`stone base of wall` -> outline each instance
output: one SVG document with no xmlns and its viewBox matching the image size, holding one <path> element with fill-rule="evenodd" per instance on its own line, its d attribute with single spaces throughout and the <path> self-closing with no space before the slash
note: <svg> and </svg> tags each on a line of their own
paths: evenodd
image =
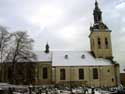
<svg viewBox="0 0 125 94">
<path fill-rule="evenodd" d="M 48 85 L 52 84 L 52 81 L 48 80 L 38 80 L 33 83 L 31 84 L 38 85 Z"/>
<path fill-rule="evenodd" d="M 60 81 L 55 83 L 58 85 L 65 86 L 70 86 L 75 87 L 82 86 L 83 88 L 83 86 L 87 87 L 88 85 L 87 86 L 87 81 Z"/>
</svg>

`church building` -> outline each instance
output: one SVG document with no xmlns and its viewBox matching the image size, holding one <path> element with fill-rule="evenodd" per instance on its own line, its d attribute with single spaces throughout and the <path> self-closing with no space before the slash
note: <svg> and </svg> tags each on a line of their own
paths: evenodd
<svg viewBox="0 0 125 94">
<path fill-rule="evenodd" d="M 89 34 L 91 50 L 89 51 L 49 51 L 49 46 L 47 43 L 45 53 L 44 52 L 38 55 L 40 61 L 41 66 L 41 68 L 39 64 L 38 68 L 36 68 L 36 74 L 40 75 L 36 78 L 36 82 L 38 83 L 49 82 L 52 84 L 67 85 L 77 86 L 104 87 L 109 87 L 116 86 L 120 83 L 119 78 L 119 64 L 113 61 L 112 51 L 111 36 L 111 31 L 103 22 L 102 17 L 102 13 L 98 5 L 98 3 L 96 0 L 95 4 L 95 8 L 93 12 L 94 22 L 93 26 L 90 26 L 90 36 Z M 43 66 L 43 62 L 45 63 Z M 48 69 L 51 68 L 53 69 Z"/>
<path fill-rule="evenodd" d="M 119 64 L 114 61 L 113 62 L 112 48 L 111 35 L 111 31 L 105 23 L 103 22 L 102 17 L 102 12 L 99 7 L 98 4 L 97 0 L 95 3 L 95 7 L 93 11 L 94 24 L 91 26 L 90 27 L 90 32 L 89 36 L 91 49 L 88 51 L 50 51 L 49 48 L 50 47 L 48 43 L 46 44 L 45 51 L 35 52 L 36 53 L 37 61 L 32 61 L 34 67 L 31 69 L 35 72 L 34 73 L 32 81 L 32 84 L 39 85 L 58 85 L 69 86 L 67 85 L 76 86 L 95 87 L 110 87 L 117 86 L 120 84 L 119 71 Z"/>
</svg>

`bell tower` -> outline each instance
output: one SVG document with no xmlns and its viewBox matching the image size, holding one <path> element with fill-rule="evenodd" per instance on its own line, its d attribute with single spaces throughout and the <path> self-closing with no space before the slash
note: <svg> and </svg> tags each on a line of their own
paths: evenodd
<svg viewBox="0 0 125 94">
<path fill-rule="evenodd" d="M 98 4 L 97 0 L 95 2 L 95 7 L 93 11 L 94 22 L 93 26 L 90 26 L 90 36 L 89 34 L 90 41 L 91 51 L 96 58 L 106 58 L 111 59 L 113 58 L 112 54 L 112 50 L 111 37 L 111 30 L 109 30 L 107 26 L 105 26 L 107 25 L 103 23 L 102 18 L 102 13 L 98 5 Z"/>
</svg>

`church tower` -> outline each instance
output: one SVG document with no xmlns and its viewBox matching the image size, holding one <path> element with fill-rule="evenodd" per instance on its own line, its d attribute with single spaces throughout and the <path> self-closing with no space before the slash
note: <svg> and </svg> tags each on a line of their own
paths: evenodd
<svg viewBox="0 0 125 94">
<path fill-rule="evenodd" d="M 102 12 L 99 7 L 98 4 L 97 0 L 96 2 L 95 0 L 95 9 L 93 11 L 94 22 L 93 26 L 90 26 L 90 31 L 91 31 L 89 36 L 90 40 L 91 51 L 96 58 L 105 58 L 112 59 L 112 52 L 111 37 L 111 30 L 109 30 L 107 26 L 105 26 L 107 25 L 103 23 L 102 18 Z"/>
</svg>

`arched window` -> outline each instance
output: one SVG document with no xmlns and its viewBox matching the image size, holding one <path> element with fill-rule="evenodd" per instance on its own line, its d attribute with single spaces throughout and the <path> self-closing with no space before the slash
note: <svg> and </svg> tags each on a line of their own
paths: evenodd
<svg viewBox="0 0 125 94">
<path fill-rule="evenodd" d="M 92 39 L 92 47 L 94 50 L 94 39 Z"/>
<path fill-rule="evenodd" d="M 79 69 L 79 80 L 83 80 L 84 78 L 84 69 Z"/>
<path fill-rule="evenodd" d="M 112 78 L 112 82 L 114 82 L 114 78 Z"/>
<path fill-rule="evenodd" d="M 48 77 L 48 71 L 47 67 L 44 67 L 43 70 L 43 79 L 47 79 Z"/>
<path fill-rule="evenodd" d="M 60 80 L 65 80 L 66 78 L 66 73 L 65 69 L 60 69 Z"/>
<path fill-rule="evenodd" d="M 108 48 L 108 40 L 109 39 L 105 38 L 105 47 Z"/>
<path fill-rule="evenodd" d="M 93 68 L 93 79 L 98 79 L 98 69 L 97 68 Z"/>
<path fill-rule="evenodd" d="M 98 40 L 98 48 L 101 48 L 101 41 L 99 37 Z"/>
</svg>

